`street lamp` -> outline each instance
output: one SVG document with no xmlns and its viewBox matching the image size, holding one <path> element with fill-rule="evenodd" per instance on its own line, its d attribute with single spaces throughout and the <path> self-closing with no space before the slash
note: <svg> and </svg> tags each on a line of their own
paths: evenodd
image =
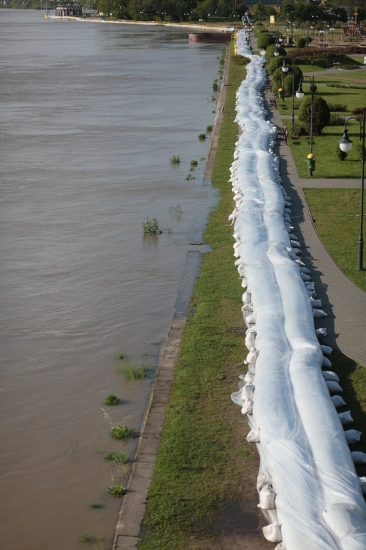
<svg viewBox="0 0 366 550">
<path fill-rule="evenodd" d="M 292 55 L 292 106 L 291 123 L 292 129 L 294 126 L 294 102 L 295 90 L 294 92 L 295 84 L 295 70 L 294 55 Z"/>
<path fill-rule="evenodd" d="M 282 88 L 284 92 L 284 78 L 287 73 L 289 69 L 286 65 L 285 61 L 285 57 L 283 60 L 282 69 Z"/>
<path fill-rule="evenodd" d="M 361 194 L 360 217 L 360 221 L 358 245 L 358 270 L 363 270 L 363 247 L 364 243 L 363 234 L 364 201 L 364 176 L 365 154 L 365 124 L 366 116 L 364 113 L 361 118 L 354 116 L 349 117 L 345 120 L 345 124 L 342 138 L 339 142 L 339 147 L 343 152 L 348 153 L 352 147 L 352 141 L 348 137 L 347 122 L 352 119 L 356 119 L 359 123 L 360 127 L 360 136 L 362 152 L 361 155 Z"/>
<path fill-rule="evenodd" d="M 299 99 L 303 99 L 304 95 L 305 95 L 302 89 L 302 83 L 305 78 L 307 78 L 311 81 L 310 88 L 312 96 L 311 105 L 311 113 L 310 134 L 310 153 L 312 153 L 313 137 L 313 114 L 314 100 L 315 88 L 314 79 L 314 75 L 311 76 L 313 77 L 307 76 L 303 76 L 300 81 L 299 87 L 296 93 L 296 97 Z"/>
</svg>

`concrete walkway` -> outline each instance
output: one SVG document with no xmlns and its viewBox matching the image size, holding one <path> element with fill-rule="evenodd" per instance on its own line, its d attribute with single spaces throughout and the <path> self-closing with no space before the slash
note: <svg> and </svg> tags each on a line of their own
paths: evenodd
<svg viewBox="0 0 366 550">
<path fill-rule="evenodd" d="M 328 334 L 327 343 L 338 349 L 347 356 L 366 366 L 366 293 L 349 280 L 339 268 L 324 246 L 316 231 L 303 189 L 307 188 L 359 188 L 361 182 L 356 179 L 299 179 L 295 163 L 290 148 L 284 141 L 280 141 L 277 152 L 280 157 L 280 171 L 284 186 L 292 200 L 292 224 L 302 247 L 303 254 L 302 258 L 307 267 L 311 270 L 318 296 L 322 301 L 324 310 L 328 314 L 327 318 L 315 321 L 316 328 L 323 326 L 327 328 Z M 279 111 L 268 108 L 268 101 L 271 96 L 271 92 L 266 92 L 267 107 L 270 121 L 282 128 L 283 124 Z"/>
</svg>

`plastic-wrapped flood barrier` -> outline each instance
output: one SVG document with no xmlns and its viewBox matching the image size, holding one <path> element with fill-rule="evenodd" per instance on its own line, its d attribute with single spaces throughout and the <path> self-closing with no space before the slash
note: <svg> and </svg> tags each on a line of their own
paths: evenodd
<svg viewBox="0 0 366 550">
<path fill-rule="evenodd" d="M 240 390 L 232 395 L 233 401 L 240 405 L 244 414 L 248 414 L 250 429 L 247 439 L 256 444 L 260 457 L 260 470 L 258 478 L 259 505 L 270 524 L 262 530 L 267 540 L 278 543 L 277 550 L 325 550 L 329 549 L 366 550 L 366 508 L 359 478 L 353 464 L 363 458 L 351 455 L 347 442 L 358 440 L 361 433 L 353 430 L 345 434 L 353 419 L 348 415 L 339 416 L 335 407 L 345 404 L 339 394 L 342 390 L 335 372 L 323 377 L 322 366 L 331 352 L 329 346 L 320 347 L 317 336 L 324 336 L 324 329 L 314 329 L 314 318 L 326 314 L 312 303 L 316 295 L 310 276 L 299 255 L 299 244 L 291 226 L 291 202 L 281 184 L 278 159 L 272 151 L 277 129 L 267 120 L 262 95 L 267 79 L 264 58 L 251 54 L 244 31 L 240 31 L 237 40 L 238 53 L 250 58 L 246 78 L 237 92 L 237 120 L 243 131 L 237 143 L 231 177 L 236 206 L 230 217 L 234 225 L 236 263 L 245 291 L 243 295 L 243 315 L 248 328 L 246 342 L 249 351 L 246 361 L 248 372 L 242 379 Z"/>
</svg>

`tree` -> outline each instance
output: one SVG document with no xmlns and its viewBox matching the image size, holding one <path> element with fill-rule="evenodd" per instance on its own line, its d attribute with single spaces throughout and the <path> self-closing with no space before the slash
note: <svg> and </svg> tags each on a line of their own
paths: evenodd
<svg viewBox="0 0 366 550">
<path fill-rule="evenodd" d="M 313 115 L 313 136 L 321 135 L 323 128 L 329 124 L 330 118 L 330 113 L 328 105 L 326 101 L 322 97 L 318 96 L 314 96 Z M 298 120 L 305 123 L 310 130 L 311 118 L 311 108 L 312 98 L 308 95 L 301 103 L 298 113 Z"/>
<path fill-rule="evenodd" d="M 263 4 L 259 3 L 258 3 L 254 5 L 251 11 L 251 13 L 255 19 L 256 18 L 259 21 L 266 17 L 266 8 Z"/>
</svg>

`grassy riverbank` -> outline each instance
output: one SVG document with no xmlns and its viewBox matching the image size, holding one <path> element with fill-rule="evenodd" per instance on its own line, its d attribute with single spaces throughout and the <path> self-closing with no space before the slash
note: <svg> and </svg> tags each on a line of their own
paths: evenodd
<svg viewBox="0 0 366 550">
<path fill-rule="evenodd" d="M 205 254 L 191 303 L 191 313 L 187 321 L 182 343 L 180 360 L 177 366 L 153 480 L 150 490 L 140 549 L 161 549 L 215 548 L 215 523 L 230 502 L 240 503 L 243 498 L 243 486 L 251 477 L 256 478 L 258 461 L 255 448 L 248 445 L 244 438 L 249 430 L 245 419 L 240 413 L 240 409 L 231 402 L 230 395 L 237 387 L 238 375 L 244 371 L 244 326 L 240 308 L 242 289 L 234 263 L 232 227 L 228 227 L 228 216 L 233 208 L 231 186 L 228 181 L 237 134 L 237 126 L 234 122 L 235 92 L 245 76 L 245 68 L 231 62 L 224 117 L 212 182 L 219 189 L 221 199 L 217 208 L 211 214 L 204 238 L 214 251 Z M 249 482 L 251 488 L 246 490 L 246 501 L 253 501 L 254 511 L 257 500 L 254 482 Z"/>
<path fill-rule="evenodd" d="M 240 413 L 240 409 L 231 402 L 230 395 L 237 387 L 238 375 L 245 371 L 243 360 L 245 356 L 244 337 L 245 328 L 240 310 L 242 289 L 234 263 L 232 228 L 228 226 L 228 216 L 233 207 L 231 186 L 228 182 L 238 128 L 233 122 L 235 115 L 235 93 L 245 75 L 245 67 L 231 63 L 228 91 L 212 182 L 220 191 L 220 204 L 210 216 L 204 239 L 214 250 L 204 254 L 200 274 L 196 283 L 182 343 L 179 363 L 175 369 L 175 375 L 152 483 L 150 488 L 139 550 L 214 550 L 244 547 L 256 550 L 275 547 L 263 538 L 260 527 L 264 524 L 257 506 L 258 499 L 255 487 L 258 467 L 258 459 L 255 447 L 246 443 L 245 435 L 249 431 L 246 420 Z M 360 429 L 366 418 L 366 369 L 336 352 L 332 357 L 335 369 L 340 375 L 346 401 L 355 419 L 355 428 Z M 363 442 L 354 447 L 358 450 L 366 450 Z"/>
</svg>

